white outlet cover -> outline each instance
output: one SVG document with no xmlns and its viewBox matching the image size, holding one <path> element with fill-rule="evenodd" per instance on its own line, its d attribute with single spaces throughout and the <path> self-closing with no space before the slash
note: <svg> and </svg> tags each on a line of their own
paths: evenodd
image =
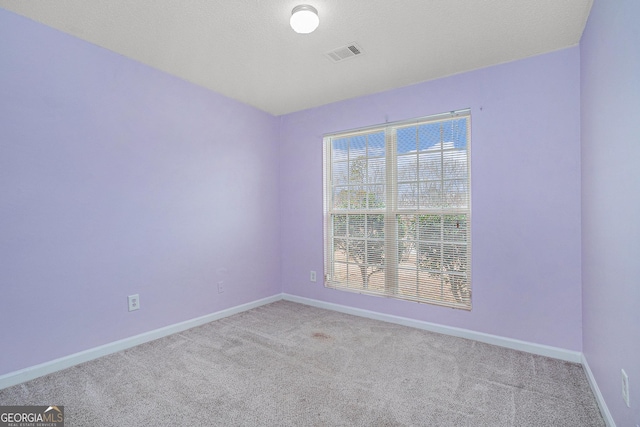
<svg viewBox="0 0 640 427">
<path fill-rule="evenodd" d="M 136 295 L 132 295 L 128 296 L 128 307 L 129 311 L 134 311 L 139 309 L 140 308 L 140 304 L 139 295 L 135 294 Z"/>
<path fill-rule="evenodd" d="M 310 274 L 310 281 L 312 282 L 316 282 L 316 271 L 311 271 Z"/>
</svg>

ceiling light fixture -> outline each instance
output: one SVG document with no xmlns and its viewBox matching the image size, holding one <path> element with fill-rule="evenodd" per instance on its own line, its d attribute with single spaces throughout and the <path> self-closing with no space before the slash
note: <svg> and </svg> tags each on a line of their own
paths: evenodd
<svg viewBox="0 0 640 427">
<path fill-rule="evenodd" d="M 309 5 L 299 5 L 293 8 L 290 20 L 290 24 L 294 31 L 301 34 L 307 34 L 313 32 L 318 27 L 319 23 L 318 11 L 313 7 Z"/>
</svg>

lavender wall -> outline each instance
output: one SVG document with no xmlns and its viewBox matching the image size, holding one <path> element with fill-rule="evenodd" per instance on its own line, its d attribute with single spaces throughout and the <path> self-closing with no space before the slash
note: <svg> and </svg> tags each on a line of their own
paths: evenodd
<svg viewBox="0 0 640 427">
<path fill-rule="evenodd" d="M 0 9 L 0 274 L 0 375 L 150 330 L 279 293 L 281 289 L 279 272 L 278 119 L 120 56 Z M 127 294 L 140 293 L 141 311 L 127 312 Z M 226 282 L 225 292 L 218 295 L 216 285 L 220 278 Z"/>
<path fill-rule="evenodd" d="M 281 163 L 280 175 L 282 268 L 283 291 L 287 293 L 374 311 L 463 328 L 577 351 L 581 350 L 580 175 L 580 121 L 579 48 L 575 47 L 553 53 L 283 116 L 280 147 Z M 473 307 L 471 312 L 331 290 L 309 282 L 309 270 L 323 271 L 322 190 L 322 136 L 326 133 L 466 108 L 472 109 Z"/>
<path fill-rule="evenodd" d="M 593 5 L 589 20 L 581 41 L 582 129 L 582 197 L 583 239 L 582 246 L 583 268 L 583 352 L 617 426 L 640 426 L 640 226 L 638 220 L 640 212 L 640 105 L 640 28 L 637 21 L 640 16 L 640 2 L 633 0 L 606 1 L 596 0 Z M 625 369 L 630 379 L 631 408 L 627 407 L 621 396 L 621 369 Z"/>
</svg>

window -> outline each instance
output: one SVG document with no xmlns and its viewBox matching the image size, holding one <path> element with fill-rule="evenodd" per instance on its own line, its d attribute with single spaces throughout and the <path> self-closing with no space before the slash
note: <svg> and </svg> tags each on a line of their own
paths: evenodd
<svg viewBox="0 0 640 427">
<path fill-rule="evenodd" d="M 470 146 L 470 111 L 465 110 L 421 119 L 390 124 L 331 135 L 324 137 L 325 286 L 337 289 L 390 297 L 471 310 L 471 269 Z"/>
</svg>

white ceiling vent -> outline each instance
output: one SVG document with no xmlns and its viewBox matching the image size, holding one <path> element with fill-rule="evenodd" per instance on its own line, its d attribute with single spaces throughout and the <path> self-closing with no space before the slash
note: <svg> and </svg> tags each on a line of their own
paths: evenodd
<svg viewBox="0 0 640 427">
<path fill-rule="evenodd" d="M 326 54 L 333 62 L 338 62 L 358 56 L 364 53 L 361 47 L 355 43 L 351 43 L 351 44 L 338 48 L 326 53 Z"/>
</svg>

